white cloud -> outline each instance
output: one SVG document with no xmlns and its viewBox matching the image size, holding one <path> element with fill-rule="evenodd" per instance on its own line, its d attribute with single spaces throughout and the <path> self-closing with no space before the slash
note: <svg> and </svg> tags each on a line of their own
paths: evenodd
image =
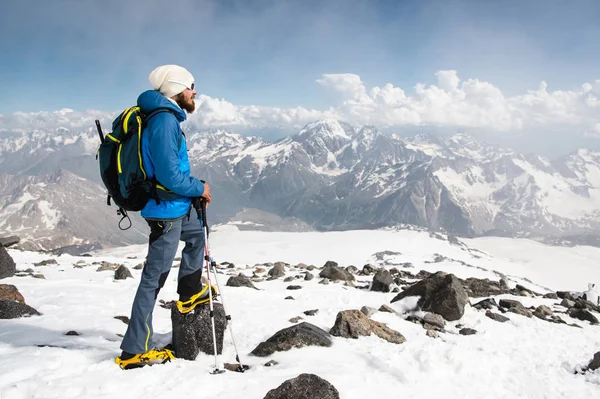
<svg viewBox="0 0 600 399">
<path fill-rule="evenodd" d="M 224 100 L 203 95 L 197 96 L 197 111 L 189 117 L 191 123 L 201 128 L 224 127 L 251 129 L 280 128 L 293 130 L 318 119 L 340 119 L 357 125 L 370 124 L 383 128 L 398 126 L 445 126 L 455 128 L 478 128 L 490 131 L 508 131 L 526 134 L 530 131 L 538 134 L 545 131 L 560 132 L 581 137 L 600 137 L 600 80 L 583 84 L 580 89 L 572 91 L 549 90 L 546 82 L 542 82 L 536 90 L 528 90 L 524 94 L 508 97 L 491 83 L 475 79 L 461 80 L 455 70 L 436 72 L 437 83 L 432 85 L 417 84 L 412 92 L 408 93 L 390 83 L 368 88 L 357 74 L 325 74 L 315 82 L 337 94 L 339 99 L 331 108 L 323 110 L 309 109 L 303 107 L 287 108 L 236 105 Z M 96 118 L 109 122 L 118 114 L 95 111 L 76 111 L 65 109 L 54 112 L 18 113 L 0 116 L 0 130 L 59 128 L 79 129 L 92 127 Z"/>
</svg>

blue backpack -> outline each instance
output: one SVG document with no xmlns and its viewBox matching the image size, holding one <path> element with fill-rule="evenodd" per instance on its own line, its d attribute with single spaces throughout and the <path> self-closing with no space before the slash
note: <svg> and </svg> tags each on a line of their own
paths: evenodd
<svg viewBox="0 0 600 399">
<path fill-rule="evenodd" d="M 101 128 L 99 120 L 95 120 L 101 143 L 96 156 L 99 161 L 100 174 L 104 185 L 108 192 L 107 205 L 111 205 L 111 198 L 118 208 L 117 214 L 122 216 L 119 226 L 123 231 L 131 227 L 131 222 L 126 211 L 139 211 L 143 209 L 149 199 L 154 199 L 158 204 L 162 200 L 170 200 L 180 197 L 159 184 L 155 178 L 148 179 L 143 164 L 141 149 L 141 141 L 144 129 L 149 119 L 161 112 L 171 112 L 167 109 L 158 109 L 146 115 L 142 113 L 139 107 L 135 106 L 125 110 L 113 121 L 111 133 L 104 135 Z M 129 226 L 122 228 L 121 223 L 126 217 L 129 221 Z"/>
</svg>

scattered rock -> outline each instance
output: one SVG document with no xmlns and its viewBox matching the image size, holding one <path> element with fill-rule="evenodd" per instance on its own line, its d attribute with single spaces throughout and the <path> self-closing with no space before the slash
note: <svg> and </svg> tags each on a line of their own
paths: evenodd
<svg viewBox="0 0 600 399">
<path fill-rule="evenodd" d="M 302 320 L 304 319 L 300 316 L 299 316 L 289 319 L 289 322 L 293 323 L 297 323 Z"/>
<path fill-rule="evenodd" d="M 459 330 L 459 334 L 464 335 L 473 335 L 477 333 L 478 332 L 474 329 L 470 328 L 461 328 L 463 329 Z"/>
<path fill-rule="evenodd" d="M 489 298 L 479 302 L 472 306 L 475 308 L 479 310 L 481 310 L 485 309 L 490 310 L 494 308 L 494 307 L 498 307 L 498 305 L 495 300 L 494 298 Z"/>
<path fill-rule="evenodd" d="M 574 308 L 570 309 L 568 313 L 570 317 L 578 319 L 584 321 L 588 321 L 593 324 L 598 324 L 599 322 L 598 320 L 593 314 L 588 311 L 584 309 L 583 309 Z"/>
<path fill-rule="evenodd" d="M 324 399 L 340 399 L 339 393 L 335 387 L 327 381 L 316 375 L 312 374 L 300 374 L 298 377 L 287 380 L 278 387 L 269 391 L 263 399 L 311 399 L 315 398 Z"/>
<path fill-rule="evenodd" d="M 9 236 L 7 237 L 0 237 L 0 247 L 9 247 L 20 242 L 20 238 L 17 236 Z"/>
<path fill-rule="evenodd" d="M 528 317 L 532 317 L 533 316 L 532 312 L 524 307 L 519 301 L 507 299 L 501 299 L 499 302 L 499 306 L 506 309 L 510 312 Z"/>
<path fill-rule="evenodd" d="M 353 275 L 337 265 L 338 264 L 329 260 L 325 265 L 323 270 L 320 272 L 319 276 L 331 280 L 352 281 L 355 279 Z"/>
<path fill-rule="evenodd" d="M 431 313 L 427 313 L 423 318 L 423 325 L 425 329 L 432 329 L 443 330 L 445 326 L 445 322 L 442 316 L 435 314 Z"/>
<path fill-rule="evenodd" d="M 438 338 L 439 336 L 438 332 L 434 330 L 430 329 L 427 329 L 426 334 L 428 336 L 432 338 Z"/>
<path fill-rule="evenodd" d="M 132 268 L 135 270 L 142 270 L 145 265 L 145 263 L 141 263 L 139 264 Z"/>
<path fill-rule="evenodd" d="M 41 279 L 45 279 L 45 276 L 43 274 L 39 273 L 34 273 L 30 275 L 34 278 Z"/>
<path fill-rule="evenodd" d="M 114 318 L 121 321 L 126 324 L 128 325 L 130 321 L 129 317 L 125 316 L 115 316 Z"/>
<path fill-rule="evenodd" d="M 315 276 L 311 273 L 307 271 L 306 273 L 305 271 L 305 275 L 304 279 L 305 281 L 309 281 L 313 279 L 314 277 Z"/>
<path fill-rule="evenodd" d="M 371 287 L 371 291 L 384 292 L 390 292 L 390 285 L 394 283 L 394 280 L 390 272 L 383 268 L 380 268 L 375 274 Z"/>
<path fill-rule="evenodd" d="M 319 283 L 319 284 L 328 285 L 329 285 L 330 280 L 327 278 L 322 279 Z"/>
<path fill-rule="evenodd" d="M 567 308 L 571 308 L 575 307 L 575 301 L 564 298 L 559 305 Z"/>
<path fill-rule="evenodd" d="M 41 266 L 53 265 L 57 265 L 59 263 L 54 259 L 48 259 L 35 263 L 33 263 L 33 265 L 38 267 Z"/>
<path fill-rule="evenodd" d="M 330 330 L 331 335 L 347 338 L 352 338 L 356 339 L 360 336 L 370 336 L 372 333 L 389 342 L 399 344 L 406 342 L 406 338 L 398 332 L 387 327 L 385 324 L 372 320 L 358 310 L 346 310 L 338 313 L 334 326 Z"/>
<path fill-rule="evenodd" d="M 294 297 L 290 296 L 288 296 L 283 299 L 287 300 L 294 300 Z"/>
<path fill-rule="evenodd" d="M 574 302 L 577 298 L 577 296 L 570 292 L 562 291 L 557 291 L 556 293 L 559 299 L 566 299 L 570 300 Z"/>
<path fill-rule="evenodd" d="M 124 280 L 127 278 L 133 278 L 133 277 L 130 271 L 126 266 L 122 265 L 115 271 L 114 278 L 116 280 Z"/>
<path fill-rule="evenodd" d="M 276 361 L 274 360 L 270 360 L 263 365 L 266 367 L 270 367 L 280 364 Z"/>
<path fill-rule="evenodd" d="M 377 309 L 371 307 L 365 306 L 364 306 L 359 310 L 368 317 L 369 317 L 376 313 L 377 311 Z"/>
<path fill-rule="evenodd" d="M 277 278 L 285 276 L 285 268 L 283 264 L 281 263 L 277 263 L 269 270 L 268 275 L 272 277 L 273 278 Z"/>
<path fill-rule="evenodd" d="M 12 258 L 3 246 L 0 246 L 0 279 L 4 278 L 11 277 L 15 274 L 16 270 L 16 266 Z"/>
<path fill-rule="evenodd" d="M 556 293 L 547 293 L 543 295 L 543 298 L 552 299 L 558 299 L 558 297 Z"/>
<path fill-rule="evenodd" d="M 537 307 L 533 313 L 534 316 L 543 320 L 546 320 L 546 316 L 552 316 L 553 314 L 552 310 L 547 306 L 545 305 L 541 305 Z"/>
<path fill-rule="evenodd" d="M 282 281 L 286 282 L 290 282 L 295 280 L 295 277 L 294 276 L 291 276 L 287 277 Z"/>
<path fill-rule="evenodd" d="M 67 332 L 63 335 L 70 336 L 78 336 L 82 335 L 77 332 L 72 330 Z"/>
<path fill-rule="evenodd" d="M 285 288 L 288 290 L 297 290 L 302 289 L 302 286 L 298 285 L 290 285 Z"/>
<path fill-rule="evenodd" d="M 373 265 L 369 264 L 367 264 L 363 266 L 362 273 L 364 275 L 369 275 L 373 274 L 376 269 Z"/>
<path fill-rule="evenodd" d="M 14 285 L 4 284 L 0 284 L 0 301 L 13 301 L 21 303 L 21 304 L 25 304 L 25 301 L 22 295 Z"/>
<path fill-rule="evenodd" d="M 259 344 L 250 354 L 262 357 L 268 356 L 278 351 L 286 351 L 295 348 L 300 348 L 306 346 L 321 346 L 330 347 L 332 344 L 330 334 L 326 332 L 318 327 L 306 322 L 305 322 L 280 330 L 266 341 Z"/>
<path fill-rule="evenodd" d="M 119 264 L 115 264 L 103 261 L 96 271 L 98 272 L 107 271 L 115 271 L 121 267 L 121 265 Z"/>
<path fill-rule="evenodd" d="M 26 316 L 41 315 L 38 311 L 26 304 L 18 302 L 12 301 L 0 300 L 0 319 L 12 319 Z"/>
<path fill-rule="evenodd" d="M 409 296 L 421 296 L 417 304 L 423 311 L 430 311 L 440 315 L 445 319 L 449 321 L 459 320 L 463 315 L 465 306 L 468 302 L 468 298 L 467 294 L 459 280 L 452 274 L 448 274 L 444 272 L 438 272 L 412 285 L 392 299 L 392 303 Z"/>
<path fill-rule="evenodd" d="M 319 310 L 317 309 L 311 309 L 313 310 L 309 310 L 302 312 L 306 315 L 309 316 L 313 316 L 317 314 Z"/>
<path fill-rule="evenodd" d="M 194 311 L 187 314 L 181 314 L 174 305 L 171 309 L 172 333 L 172 343 L 176 356 L 188 360 L 195 360 L 200 351 L 206 354 L 213 355 L 214 351 L 212 332 L 212 327 L 209 306 L 197 306 Z M 218 355 L 222 353 L 224 332 L 227 326 L 227 319 L 222 304 L 218 303 L 213 303 L 215 331 Z"/>
<path fill-rule="evenodd" d="M 497 281 L 492 281 L 488 279 L 468 278 L 466 280 L 462 280 L 463 287 L 464 287 L 469 297 L 486 297 L 508 293 L 511 291 L 503 284 L 503 280 Z"/>
<path fill-rule="evenodd" d="M 510 319 L 504 316 L 497 313 L 494 313 L 488 310 L 484 315 L 496 321 L 501 322 L 505 322 L 510 320 Z"/>
<path fill-rule="evenodd" d="M 386 312 L 396 314 L 397 312 L 391 307 L 389 305 L 383 304 L 379 309 L 379 311 L 384 312 Z"/>
<path fill-rule="evenodd" d="M 600 351 L 596 353 L 595 353 L 592 359 L 587 367 L 590 370 L 595 370 L 600 369 Z"/>
<path fill-rule="evenodd" d="M 237 287 L 247 287 L 252 288 L 257 290 L 259 289 L 255 287 L 250 279 L 242 273 L 240 273 L 236 276 L 233 276 L 229 278 L 226 284 L 226 286 Z"/>
</svg>

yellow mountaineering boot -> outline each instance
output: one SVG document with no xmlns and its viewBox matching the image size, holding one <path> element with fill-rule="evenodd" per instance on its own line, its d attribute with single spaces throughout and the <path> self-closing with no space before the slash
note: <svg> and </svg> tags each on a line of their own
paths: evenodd
<svg viewBox="0 0 600 399">
<path fill-rule="evenodd" d="M 190 312 L 195 309 L 196 305 L 204 304 L 208 303 L 210 299 L 208 289 L 209 285 L 205 285 L 200 292 L 192 296 L 189 300 L 183 301 L 177 301 L 176 305 L 181 314 L 185 314 Z M 214 285 L 210 285 L 212 292 L 213 301 L 217 295 L 216 287 Z"/>
<path fill-rule="evenodd" d="M 123 355 L 115 359 L 115 363 L 119 365 L 122 369 L 127 370 L 135 368 L 139 368 L 145 366 L 145 365 L 162 364 L 175 359 L 175 357 L 170 349 L 154 349 L 142 354 L 136 354 L 131 357 L 125 358 L 127 359 L 122 359 Z"/>
</svg>

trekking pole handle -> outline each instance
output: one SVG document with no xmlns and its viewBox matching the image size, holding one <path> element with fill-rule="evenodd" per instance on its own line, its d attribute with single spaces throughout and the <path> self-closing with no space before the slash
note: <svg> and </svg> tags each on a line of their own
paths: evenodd
<svg viewBox="0 0 600 399">
<path fill-rule="evenodd" d="M 105 139 L 102 130 L 100 123 L 100 122 L 97 118 L 95 121 L 96 126 L 100 139 L 101 143 L 103 144 Z"/>
</svg>

